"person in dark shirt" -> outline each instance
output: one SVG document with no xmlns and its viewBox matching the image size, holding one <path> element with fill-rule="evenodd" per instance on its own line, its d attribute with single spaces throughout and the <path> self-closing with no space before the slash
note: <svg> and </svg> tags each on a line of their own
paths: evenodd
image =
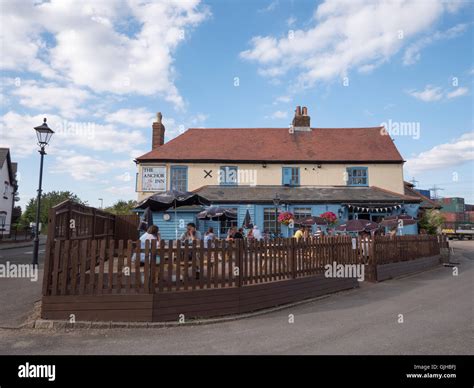
<svg viewBox="0 0 474 388">
<path fill-rule="evenodd" d="M 243 239 L 244 237 L 244 235 L 243 228 L 239 228 L 241 229 L 238 229 L 238 231 L 234 233 L 233 238 L 236 239 Z"/>
</svg>

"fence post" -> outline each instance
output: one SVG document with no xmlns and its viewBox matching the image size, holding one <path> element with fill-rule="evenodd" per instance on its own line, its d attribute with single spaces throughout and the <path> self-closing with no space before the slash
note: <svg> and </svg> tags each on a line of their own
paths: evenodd
<svg viewBox="0 0 474 388">
<path fill-rule="evenodd" d="M 297 259 L 296 248 L 295 240 L 294 238 L 290 238 L 289 245 L 289 256 L 291 265 L 292 277 L 294 280 L 297 276 Z"/>
<path fill-rule="evenodd" d="M 93 213 L 92 220 L 92 224 L 91 231 L 92 239 L 95 239 L 96 225 L 96 210 L 97 209 L 93 208 L 92 213 Z"/>
<path fill-rule="evenodd" d="M 52 266 L 51 263 L 51 257 L 52 247 L 55 240 L 55 220 L 56 222 L 55 212 L 54 208 L 50 208 L 48 216 L 48 222 L 47 237 L 44 262 L 43 285 L 42 295 L 46 296 L 48 295 L 49 289 L 50 274 Z"/>
<path fill-rule="evenodd" d="M 246 249 L 246 247 L 244 243 L 244 239 L 237 239 L 237 247 L 236 245 L 237 250 L 236 255 L 238 271 L 239 275 L 238 278 L 237 287 L 242 287 L 243 283 L 244 272 L 243 267 L 243 257 L 244 249 Z"/>
<path fill-rule="evenodd" d="M 65 237 L 66 240 L 70 240 L 70 230 L 71 222 L 72 208 L 72 204 L 70 201 L 67 206 L 68 208 L 68 213 L 67 211 L 68 216 L 67 218 L 66 233 Z"/>
<path fill-rule="evenodd" d="M 369 269 L 370 273 L 369 276 L 370 280 L 376 282 L 377 280 L 377 262 L 375 254 L 376 249 L 375 248 L 375 247 L 377 239 L 375 235 L 371 241 L 369 239 L 369 247 L 368 252 L 369 258 L 368 263 L 369 261 Z"/>
</svg>

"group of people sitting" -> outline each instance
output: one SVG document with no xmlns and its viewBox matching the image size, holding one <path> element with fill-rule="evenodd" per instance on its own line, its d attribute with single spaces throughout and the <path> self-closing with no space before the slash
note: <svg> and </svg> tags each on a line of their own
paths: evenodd
<svg viewBox="0 0 474 388">
<path fill-rule="evenodd" d="M 329 228 L 325 231 L 323 231 L 319 225 L 316 229 L 315 233 L 312 233 L 312 229 L 311 226 L 300 226 L 294 234 L 293 237 L 297 239 L 301 238 L 306 239 L 312 237 L 316 237 L 316 238 L 324 236 L 333 236 L 335 235 L 335 231 L 333 229 Z"/>
</svg>

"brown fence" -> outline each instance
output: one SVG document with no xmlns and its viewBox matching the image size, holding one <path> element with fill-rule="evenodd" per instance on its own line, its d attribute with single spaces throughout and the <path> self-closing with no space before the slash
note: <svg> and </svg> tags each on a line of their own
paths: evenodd
<svg viewBox="0 0 474 388">
<path fill-rule="evenodd" d="M 247 240 L 237 240 L 233 242 L 218 240 L 206 247 L 203 241 L 196 241 L 191 245 L 183 245 L 174 240 L 160 241 L 159 245 L 146 242 L 145 247 L 141 247 L 140 241 L 104 239 L 63 240 L 59 238 L 47 245 L 43 289 L 43 318 L 57 318 L 69 311 L 81 311 L 83 319 L 103 319 L 108 317 L 147 320 L 173 320 L 180 311 L 185 311 L 193 316 L 212 316 L 247 311 L 257 308 L 272 306 L 343 289 L 357 287 L 357 279 L 329 279 L 324 274 L 327 264 L 364 264 L 366 280 L 377 280 L 378 269 L 385 264 L 412 261 L 420 258 L 438 256 L 443 241 L 434 236 L 424 236 L 380 237 L 369 241 L 340 236 L 306 240 L 280 239 L 263 241 Z M 138 312 L 134 310 L 138 306 L 147 306 Z M 134 295 L 141 299 L 128 300 Z"/>
<path fill-rule="evenodd" d="M 265 241 L 245 240 L 237 240 L 233 242 L 218 240 L 206 247 L 202 242 L 195 242 L 191 245 L 183 245 L 173 240 L 166 241 L 161 240 L 159 245 L 146 243 L 145 248 L 141 247 L 140 242 L 107 239 L 99 240 L 57 240 L 47 253 L 48 260 L 45 267 L 45 282 L 44 295 L 75 295 L 130 292 L 147 293 L 196 289 L 238 287 L 309 276 L 324 273 L 324 265 L 336 262 L 340 264 L 348 264 L 367 263 L 360 248 L 353 249 L 352 238 L 340 236 L 306 240 L 278 239 Z"/>
<path fill-rule="evenodd" d="M 108 239 L 113 238 L 117 240 L 122 239 L 138 239 L 138 232 L 139 216 L 135 214 L 131 215 L 115 215 L 96 208 L 83 205 L 70 200 L 67 200 L 50 209 L 48 224 L 48 236 L 53 235 L 55 239 L 62 240 Z"/>
</svg>

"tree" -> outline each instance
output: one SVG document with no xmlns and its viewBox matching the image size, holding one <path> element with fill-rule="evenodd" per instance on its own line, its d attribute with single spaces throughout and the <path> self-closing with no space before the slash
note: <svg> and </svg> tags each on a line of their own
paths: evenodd
<svg viewBox="0 0 474 388">
<path fill-rule="evenodd" d="M 434 209 L 430 209 L 425 212 L 422 217 L 419 223 L 420 228 L 426 230 L 428 234 L 436 234 L 441 226 L 445 221 L 444 217 L 439 210 Z"/>
<path fill-rule="evenodd" d="M 48 214 L 50 209 L 56 205 L 66 200 L 72 200 L 81 204 L 85 205 L 86 203 L 82 201 L 79 197 L 71 192 L 67 191 L 51 191 L 53 192 L 43 193 L 41 197 L 41 201 L 40 222 L 43 228 L 47 225 L 48 221 Z M 36 222 L 36 211 L 37 207 L 36 198 L 31 198 L 28 203 L 26 207 L 25 211 L 22 215 L 19 221 L 20 227 L 25 227 L 29 226 L 31 222 Z"/>
<path fill-rule="evenodd" d="M 136 207 L 137 206 L 137 202 L 133 200 L 126 201 L 124 200 L 118 200 L 116 203 L 109 207 L 105 208 L 105 211 L 117 215 L 126 215 L 133 214 L 132 209 Z"/>
</svg>

